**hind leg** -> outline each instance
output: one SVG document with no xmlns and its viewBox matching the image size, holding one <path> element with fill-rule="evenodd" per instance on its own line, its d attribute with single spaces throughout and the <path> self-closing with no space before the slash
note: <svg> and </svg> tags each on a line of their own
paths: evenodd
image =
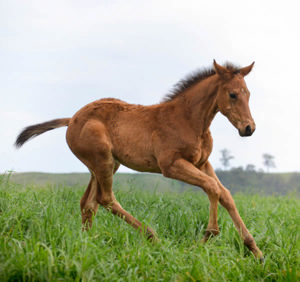
<svg viewBox="0 0 300 282">
<path fill-rule="evenodd" d="M 101 198 L 101 190 L 100 185 L 97 180 L 93 172 L 91 170 L 91 178 L 87 188 L 82 198 L 81 197 L 80 205 L 82 217 L 83 230 L 86 230 L 91 228 L 92 226 L 92 222 L 93 218 L 96 214 L 98 209 L 99 203 L 97 199 Z M 114 170 L 113 173 L 115 173 L 119 167 L 121 165 L 117 162 L 115 162 Z"/>
<path fill-rule="evenodd" d="M 92 224 L 92 220 L 98 209 L 98 203 L 96 200 L 96 196 L 100 191 L 96 178 L 93 173 L 92 171 L 91 173 L 91 178 L 87 188 L 82 198 L 81 197 L 80 205 L 82 217 L 83 230 L 86 230 L 91 228 Z"/>
<path fill-rule="evenodd" d="M 149 227 L 143 226 L 141 222 L 139 221 L 125 210 L 122 207 L 116 199 L 112 190 L 112 186 L 113 174 L 112 175 L 111 170 L 113 163 L 109 165 L 106 158 L 106 162 L 99 161 L 94 169 L 97 180 L 100 185 L 101 192 L 97 194 L 96 198 L 98 203 L 103 206 L 106 210 L 116 215 L 124 220 L 134 228 L 151 240 L 156 240 L 155 234 L 153 230 Z M 105 162 L 105 166 L 101 165 Z M 112 156 L 108 158 L 113 159 Z"/>
<path fill-rule="evenodd" d="M 79 134 L 73 135 L 71 131 L 67 137 L 68 144 L 73 152 L 90 170 L 92 175 L 90 183 L 81 201 L 83 223 L 91 226 L 92 218 L 98 208 L 98 204 L 100 204 L 107 210 L 120 217 L 140 232 L 144 234 L 149 238 L 155 238 L 154 232 L 150 227 L 145 227 L 136 219 L 121 207 L 121 206 L 116 199 L 112 190 L 113 173 L 119 168 L 119 163 L 114 158 L 112 152 L 112 145 L 105 126 L 102 122 L 95 120 L 90 120 L 84 125 Z"/>
</svg>

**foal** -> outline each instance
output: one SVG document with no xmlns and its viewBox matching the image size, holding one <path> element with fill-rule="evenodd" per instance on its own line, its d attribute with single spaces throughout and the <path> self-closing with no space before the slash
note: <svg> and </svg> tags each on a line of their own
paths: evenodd
<svg viewBox="0 0 300 282">
<path fill-rule="evenodd" d="M 91 178 L 87 188 L 80 202 L 82 217 L 82 223 L 89 229 L 92 225 L 92 219 L 98 208 L 99 204 L 124 220 L 140 232 L 145 234 L 149 239 L 156 240 L 154 231 L 149 227 L 143 227 L 141 223 L 121 207 L 116 199 L 112 190 L 113 175 L 121 164 L 138 171 L 160 173 L 167 177 L 179 180 L 202 188 L 207 194 L 210 202 L 209 221 L 203 240 L 207 241 L 209 237 L 219 234 L 217 218 L 217 211 L 219 202 L 227 209 L 244 243 L 256 257 L 263 259 L 262 254 L 237 211 L 234 201 L 229 191 L 221 184 L 208 160 L 212 150 L 213 142 L 209 127 L 217 112 L 222 112 L 238 130 L 240 136 L 251 136 L 255 129 L 255 125 L 249 109 L 249 92 L 243 78 L 251 71 L 254 63 L 244 68 L 239 68 L 231 64 L 221 66 L 214 61 L 213 68 L 199 71 L 180 81 L 162 103 L 149 106 L 134 105 L 112 98 L 98 100 L 83 107 L 71 118 L 57 119 L 25 128 L 16 139 L 16 146 L 20 147 L 29 139 L 47 131 L 64 126 L 68 126 L 66 137 L 68 145 L 72 151 L 90 170 Z"/>
</svg>

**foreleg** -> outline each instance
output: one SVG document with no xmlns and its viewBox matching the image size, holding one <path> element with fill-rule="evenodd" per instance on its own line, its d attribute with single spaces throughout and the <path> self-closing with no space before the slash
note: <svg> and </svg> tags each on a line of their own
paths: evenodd
<svg viewBox="0 0 300 282">
<path fill-rule="evenodd" d="M 255 256 L 261 258 L 259 259 L 263 260 L 263 256 L 262 253 L 258 247 L 257 247 L 255 242 L 252 236 L 246 227 L 244 223 L 237 210 L 236 206 L 229 190 L 224 187 L 218 178 L 214 171 L 209 162 L 208 161 L 205 167 L 205 172 L 216 180 L 218 184 L 220 192 L 220 196 L 219 200 L 222 206 L 224 206 L 228 212 L 232 219 L 235 226 L 244 242 L 244 243 Z"/>
</svg>

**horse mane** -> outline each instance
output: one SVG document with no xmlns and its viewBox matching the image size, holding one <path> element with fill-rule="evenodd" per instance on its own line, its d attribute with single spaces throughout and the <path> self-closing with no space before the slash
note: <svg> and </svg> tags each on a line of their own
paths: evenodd
<svg viewBox="0 0 300 282">
<path fill-rule="evenodd" d="M 175 84 L 168 94 L 163 98 L 162 102 L 167 102 L 172 100 L 176 98 L 186 90 L 197 83 L 215 74 L 216 73 L 213 67 L 209 67 L 211 68 L 202 68 L 192 72 Z M 235 74 L 239 73 L 240 67 L 229 62 L 226 62 L 223 66 Z"/>
</svg>

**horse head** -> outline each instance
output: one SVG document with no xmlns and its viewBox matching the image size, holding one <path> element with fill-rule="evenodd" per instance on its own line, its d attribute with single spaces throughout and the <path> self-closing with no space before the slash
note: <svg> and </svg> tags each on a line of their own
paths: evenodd
<svg viewBox="0 0 300 282">
<path fill-rule="evenodd" d="M 256 126 L 254 121 L 251 115 L 249 105 L 249 101 L 250 93 L 246 85 L 244 78 L 253 68 L 254 62 L 250 65 L 246 67 L 238 69 L 236 68 L 231 68 L 230 66 L 224 67 L 218 64 L 214 60 L 214 68 L 216 73 L 219 77 L 219 84 L 217 96 L 217 106 L 219 111 L 228 118 L 231 123 L 238 129 L 240 136 L 251 136 L 254 131 Z"/>
</svg>

